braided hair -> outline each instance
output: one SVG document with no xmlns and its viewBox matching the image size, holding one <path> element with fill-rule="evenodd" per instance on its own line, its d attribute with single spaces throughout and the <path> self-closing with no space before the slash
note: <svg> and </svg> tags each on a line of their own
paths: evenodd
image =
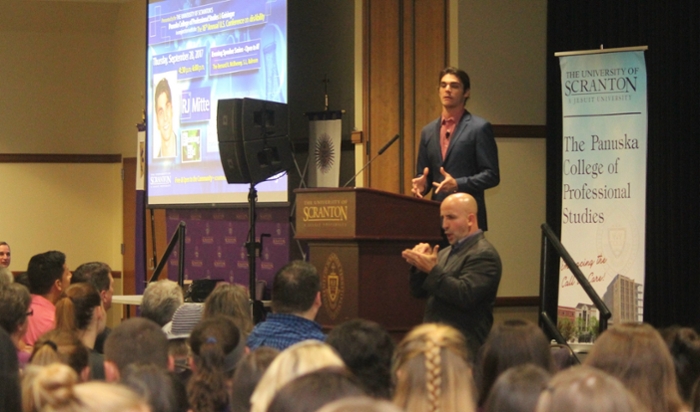
<svg viewBox="0 0 700 412">
<path fill-rule="evenodd" d="M 469 354 L 465 340 L 462 334 L 452 327 L 438 324 L 424 324 L 413 329 L 397 347 L 392 367 L 396 381 L 396 391 L 394 397 L 394 403 L 408 412 L 448 412 L 463 411 L 470 412 L 475 410 L 475 392 Z"/>
</svg>

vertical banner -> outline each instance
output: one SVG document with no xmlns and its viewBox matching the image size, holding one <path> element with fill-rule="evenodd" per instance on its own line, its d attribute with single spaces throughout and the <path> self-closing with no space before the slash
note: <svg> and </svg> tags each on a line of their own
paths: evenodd
<svg viewBox="0 0 700 412">
<path fill-rule="evenodd" d="M 330 119 L 325 118 L 315 120 L 311 119 L 309 125 L 310 132 L 309 143 L 309 154 L 308 187 L 339 187 L 342 122 L 340 118 Z"/>
<path fill-rule="evenodd" d="M 643 47 L 633 51 L 599 51 L 578 53 L 561 53 L 560 58 L 563 111 L 563 147 L 561 241 L 593 287 L 613 313 L 608 325 L 642 321 L 645 262 L 645 224 L 647 129 L 647 96 L 646 73 Z M 558 328 L 569 342 L 593 342 L 598 332 L 599 313 L 562 260 L 560 268 L 558 314 Z"/>
</svg>

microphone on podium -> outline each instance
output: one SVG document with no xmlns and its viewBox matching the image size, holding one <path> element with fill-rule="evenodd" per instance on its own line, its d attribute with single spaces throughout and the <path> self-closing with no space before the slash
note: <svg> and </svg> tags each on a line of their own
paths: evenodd
<svg viewBox="0 0 700 412">
<path fill-rule="evenodd" d="M 341 187 L 346 187 L 379 156 L 383 154 L 392 144 L 400 138 L 400 134 L 396 134 L 393 138 L 382 147 L 375 156 L 371 159 L 352 177 Z"/>
</svg>

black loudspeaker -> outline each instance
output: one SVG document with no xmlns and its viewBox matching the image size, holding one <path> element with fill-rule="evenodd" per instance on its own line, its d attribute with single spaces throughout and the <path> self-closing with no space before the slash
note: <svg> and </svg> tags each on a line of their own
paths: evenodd
<svg viewBox="0 0 700 412">
<path fill-rule="evenodd" d="M 217 113 L 217 129 L 221 161 L 228 183 L 249 183 L 256 184 L 282 172 L 289 170 L 293 165 L 293 157 L 288 137 L 289 123 L 289 113 L 287 104 L 247 98 L 218 100 Z"/>
</svg>

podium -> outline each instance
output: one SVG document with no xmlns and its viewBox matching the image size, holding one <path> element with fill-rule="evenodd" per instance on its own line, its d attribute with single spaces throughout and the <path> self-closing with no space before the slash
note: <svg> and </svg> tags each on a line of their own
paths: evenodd
<svg viewBox="0 0 700 412">
<path fill-rule="evenodd" d="M 321 278 L 322 299 L 323 305 L 315 319 L 326 328 L 354 318 L 362 318 L 378 322 L 394 336 L 402 336 L 414 326 L 422 322 L 425 301 L 410 296 L 409 277 L 409 266 L 400 255 L 403 250 L 414 246 L 421 241 L 435 244 L 441 240 L 438 202 L 365 188 L 296 189 L 296 239 L 308 241 L 309 249 L 309 260 L 317 269 Z"/>
</svg>

